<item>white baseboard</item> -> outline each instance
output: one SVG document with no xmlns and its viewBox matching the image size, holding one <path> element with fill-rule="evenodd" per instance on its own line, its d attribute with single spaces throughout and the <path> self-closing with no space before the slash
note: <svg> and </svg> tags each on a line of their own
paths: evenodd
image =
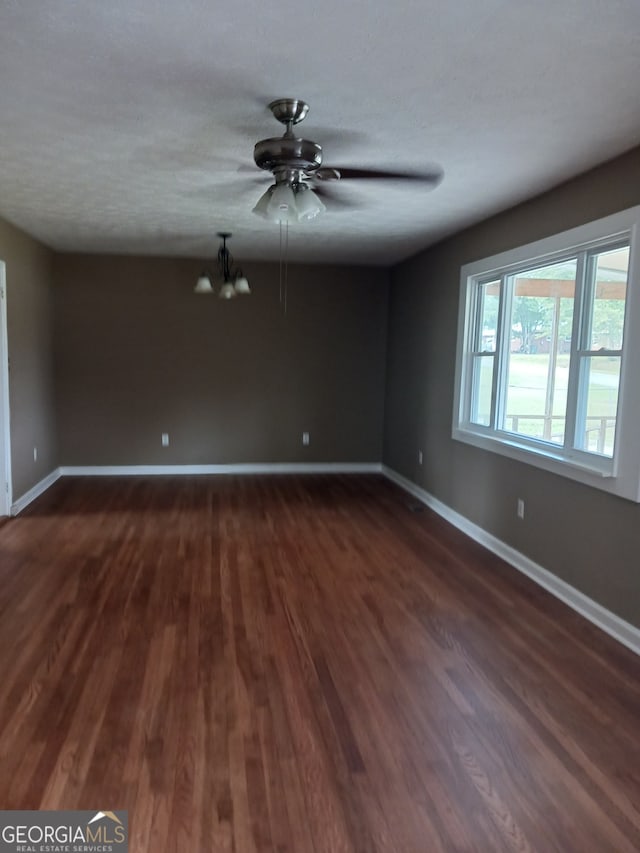
<svg viewBox="0 0 640 853">
<path fill-rule="evenodd" d="M 387 466 L 382 465 L 382 474 L 408 492 L 460 530 L 517 569 L 635 653 L 640 655 L 640 629 L 622 619 L 527 557 L 458 513 L 426 491 Z"/>
<path fill-rule="evenodd" d="M 16 516 L 62 476 L 128 476 L 151 475 L 172 475 L 176 476 L 210 474 L 224 475 L 231 474 L 280 474 L 331 473 L 380 473 L 382 469 L 381 463 L 241 463 L 235 464 L 183 465 L 76 466 L 63 466 L 56 469 L 13 503 L 10 508 L 10 516 Z"/>
<path fill-rule="evenodd" d="M 11 504 L 10 512 L 11 516 L 17 515 L 45 491 L 54 483 L 58 480 L 61 475 L 61 469 L 57 468 L 35 485 L 19 498 Z"/>
<path fill-rule="evenodd" d="M 381 473 L 382 467 L 381 463 L 252 463 L 185 465 L 137 465 L 115 466 L 63 466 L 59 469 L 62 476 L 127 476 L 150 475 L 200 475 L 215 474 L 219 475 L 240 474 L 294 474 L 317 473 Z"/>
</svg>

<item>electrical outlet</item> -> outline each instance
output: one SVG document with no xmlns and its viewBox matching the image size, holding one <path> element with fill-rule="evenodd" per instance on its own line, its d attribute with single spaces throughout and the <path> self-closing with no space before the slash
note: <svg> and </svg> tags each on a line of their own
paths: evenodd
<svg viewBox="0 0 640 853">
<path fill-rule="evenodd" d="M 310 443 L 310 433 L 306 431 L 302 433 L 302 444 L 307 447 Z"/>
<path fill-rule="evenodd" d="M 168 447 L 169 445 L 169 434 L 167 433 L 162 433 L 161 436 L 161 441 L 162 447 Z"/>
<path fill-rule="evenodd" d="M 524 499 L 518 498 L 517 503 L 517 517 L 522 520 L 524 519 L 525 511 L 525 504 Z"/>
<path fill-rule="evenodd" d="M 421 465 L 423 464 L 423 454 L 422 450 L 419 450 L 418 453 L 418 464 Z"/>
<path fill-rule="evenodd" d="M 37 446 L 34 446 L 33 451 L 33 458 L 34 462 L 36 462 L 38 457 L 38 450 Z"/>
</svg>

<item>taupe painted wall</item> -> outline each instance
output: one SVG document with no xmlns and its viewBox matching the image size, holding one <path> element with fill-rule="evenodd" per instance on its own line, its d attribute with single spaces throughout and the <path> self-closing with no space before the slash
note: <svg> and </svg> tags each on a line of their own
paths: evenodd
<svg viewBox="0 0 640 853">
<path fill-rule="evenodd" d="M 527 203 L 495 217 L 448 240 L 394 269 L 391 277 L 384 449 L 384 462 L 481 527 L 500 538 L 625 619 L 640 627 L 640 506 L 506 458 L 453 441 L 451 435 L 460 267 L 465 263 L 536 240 L 640 203 L 640 148 Z M 516 500 L 520 496 L 526 501 L 526 520 L 516 520 Z M 425 453 L 422 468 L 416 463 L 419 448 Z"/>
<path fill-rule="evenodd" d="M 10 403 L 12 482 L 12 496 L 15 501 L 57 467 L 52 358 L 51 252 L 40 244 L 7 222 L 0 220 L 0 258 L 6 265 L 8 346 L 10 365 Z M 34 462 L 33 447 L 38 448 L 38 459 Z"/>
<path fill-rule="evenodd" d="M 54 262 L 55 296 L 56 394 L 61 465 L 187 464 L 324 461 L 377 462 L 381 460 L 388 291 L 388 272 L 374 268 L 289 267 L 287 315 L 279 302 L 279 266 L 254 264 L 245 268 L 254 292 L 250 297 L 229 302 L 191 292 L 203 264 L 186 260 L 70 255 L 57 255 Z M 311 433 L 310 447 L 301 446 L 303 429 Z M 161 448 L 161 432 L 169 432 L 170 447 Z"/>
</svg>

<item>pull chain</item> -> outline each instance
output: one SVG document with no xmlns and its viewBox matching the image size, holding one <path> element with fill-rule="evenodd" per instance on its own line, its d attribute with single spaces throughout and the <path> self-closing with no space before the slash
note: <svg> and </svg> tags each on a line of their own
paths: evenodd
<svg viewBox="0 0 640 853">
<path fill-rule="evenodd" d="M 283 258 L 283 224 L 281 219 L 279 222 L 279 235 L 280 239 L 279 248 L 279 301 L 282 306 L 283 299 L 283 278 L 282 274 Z"/>
<path fill-rule="evenodd" d="M 289 237 L 288 233 L 289 229 L 287 220 L 286 224 L 285 235 L 285 266 L 284 289 L 284 314 L 287 315 L 288 282 L 288 237 Z"/>
<path fill-rule="evenodd" d="M 288 221 L 279 220 L 280 234 L 279 269 L 279 299 L 280 303 L 283 307 L 283 311 L 286 316 L 287 310 L 288 284 Z"/>
</svg>

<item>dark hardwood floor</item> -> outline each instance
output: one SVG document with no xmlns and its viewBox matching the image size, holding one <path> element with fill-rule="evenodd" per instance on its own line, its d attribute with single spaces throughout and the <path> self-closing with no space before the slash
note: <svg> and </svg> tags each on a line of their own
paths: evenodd
<svg viewBox="0 0 640 853">
<path fill-rule="evenodd" d="M 411 512 L 407 495 L 377 476 L 62 479 L 21 515 L 0 528 L 0 809 L 128 809 L 132 852 L 151 853 L 222 851 L 292 853 L 487 851 L 538 851 L 542 853 L 627 853 L 640 850 L 640 659 L 428 511 Z"/>
</svg>

